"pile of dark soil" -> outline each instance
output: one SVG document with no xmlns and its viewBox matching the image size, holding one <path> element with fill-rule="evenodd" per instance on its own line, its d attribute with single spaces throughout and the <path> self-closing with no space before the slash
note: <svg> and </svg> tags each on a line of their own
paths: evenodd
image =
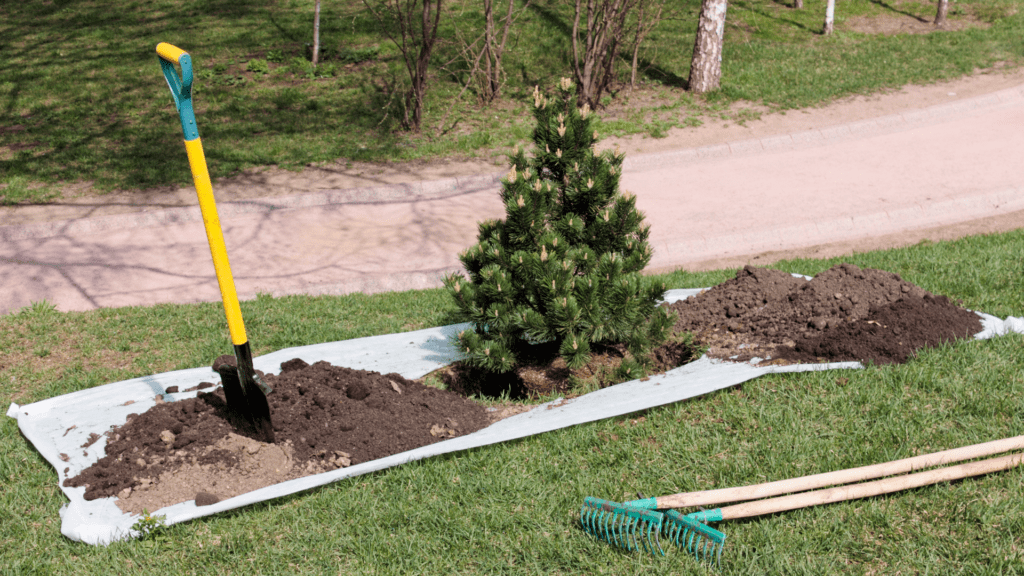
<svg viewBox="0 0 1024 576">
<path fill-rule="evenodd" d="M 376 459 L 479 430 L 490 423 L 485 407 L 456 394 L 423 385 L 400 376 L 339 367 L 321 361 L 310 366 L 299 358 L 282 363 L 280 375 L 259 374 L 274 391 L 268 395 L 276 439 L 272 446 L 235 434 L 246 426 L 227 410 L 222 389 L 186 400 L 159 403 L 143 414 L 131 415 L 125 424 L 110 431 L 104 457 L 76 477 L 65 480 L 65 486 L 86 486 L 85 500 L 119 495 L 122 508 L 136 513 L 191 499 L 203 493 L 206 504 L 289 479 Z M 172 483 L 185 483 L 172 498 L 152 497 Z M 221 356 L 214 364 L 215 369 L 236 362 L 232 356 Z"/>
<path fill-rule="evenodd" d="M 477 394 L 528 397 L 555 392 L 572 395 L 575 386 L 602 387 L 641 376 L 621 345 L 598 347 L 590 364 L 570 371 L 554 350 L 539 346 L 521 369 L 502 377 L 481 373 L 458 362 L 433 373 L 449 387 L 446 392 L 400 376 L 338 367 L 320 361 L 310 366 L 298 358 L 284 363 L 280 376 L 260 374 L 274 391 L 268 396 L 277 443 L 265 444 L 246 436 L 243 424 L 228 413 L 221 388 L 189 400 L 161 403 L 107 433 L 106 456 L 76 477 L 65 480 L 65 486 L 86 486 L 86 500 L 115 495 L 122 510 L 135 513 L 193 499 L 201 506 L 282 481 L 373 460 L 481 429 L 495 420 L 523 410 L 523 404 L 491 411 L 463 396 Z M 880 364 L 905 362 L 917 349 L 973 335 L 982 329 L 979 317 L 942 296 L 933 295 L 891 273 L 842 264 L 807 280 L 774 270 L 747 266 L 734 278 L 689 299 L 668 306 L 679 315 L 671 338 L 648 358 L 655 373 L 690 362 L 702 347 L 712 358 L 787 363 L 856 360 Z M 213 366 L 229 375 L 235 358 L 222 355 Z"/>
<path fill-rule="evenodd" d="M 857 361 L 878 364 L 904 363 L 920 348 L 934 346 L 978 333 L 982 327 L 979 315 L 962 308 L 946 297 L 933 295 L 889 272 L 840 264 L 808 280 L 776 270 L 748 266 L 738 272 L 737 276 L 694 297 L 673 304 L 669 307 L 678 314 L 675 330 L 694 333 L 698 342 L 707 347 L 709 357 L 747 361 L 756 358 L 786 363 L 804 362 Z"/>
</svg>

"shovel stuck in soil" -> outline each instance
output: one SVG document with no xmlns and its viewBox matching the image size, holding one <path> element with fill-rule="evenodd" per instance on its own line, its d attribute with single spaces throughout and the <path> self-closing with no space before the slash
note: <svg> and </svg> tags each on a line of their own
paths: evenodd
<svg viewBox="0 0 1024 576">
<path fill-rule="evenodd" d="M 197 128 L 192 100 L 193 73 L 190 56 L 183 50 L 167 43 L 159 43 L 156 48 L 164 76 L 170 89 L 183 128 L 186 151 L 195 184 L 237 362 L 237 370 L 217 370 L 221 375 L 228 409 L 245 419 L 252 426 L 256 439 L 271 443 L 275 441 L 266 394 L 270 391 L 254 371 L 250 346 L 247 339 L 214 199 L 211 182 Z M 182 72 L 180 79 L 174 66 L 175 62 L 180 65 Z"/>
</svg>

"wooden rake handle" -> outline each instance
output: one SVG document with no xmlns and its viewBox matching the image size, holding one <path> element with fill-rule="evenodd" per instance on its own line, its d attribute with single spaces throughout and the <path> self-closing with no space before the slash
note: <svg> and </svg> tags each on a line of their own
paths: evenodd
<svg viewBox="0 0 1024 576">
<path fill-rule="evenodd" d="M 718 510 L 722 520 L 735 519 L 787 511 L 807 507 L 869 497 L 901 491 L 933 484 L 957 480 L 1010 469 L 1019 465 L 1024 461 L 1024 454 L 1018 453 L 990 459 L 973 462 L 922 472 L 863 483 L 848 485 L 733 505 Z"/>
<path fill-rule="evenodd" d="M 747 486 L 676 494 L 638 501 L 642 507 L 662 509 L 712 505 L 752 500 L 863 481 L 906 473 L 942 465 L 985 457 L 1024 448 L 1024 436 L 1009 438 L 873 465 Z"/>
</svg>

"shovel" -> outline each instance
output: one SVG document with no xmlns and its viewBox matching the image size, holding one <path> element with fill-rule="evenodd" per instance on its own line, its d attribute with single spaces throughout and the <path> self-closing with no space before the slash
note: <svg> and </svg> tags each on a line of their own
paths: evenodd
<svg viewBox="0 0 1024 576">
<path fill-rule="evenodd" d="M 185 146 L 197 193 L 237 362 L 237 371 L 220 369 L 228 410 L 247 421 L 258 440 L 273 443 L 275 438 L 266 394 L 271 390 L 260 379 L 253 369 L 252 357 L 231 272 L 204 154 L 197 128 L 192 100 L 193 71 L 189 53 L 167 43 L 159 43 L 156 48 L 162 69 L 179 115 L 184 135 Z M 180 65 L 182 73 L 179 79 L 174 63 Z"/>
</svg>

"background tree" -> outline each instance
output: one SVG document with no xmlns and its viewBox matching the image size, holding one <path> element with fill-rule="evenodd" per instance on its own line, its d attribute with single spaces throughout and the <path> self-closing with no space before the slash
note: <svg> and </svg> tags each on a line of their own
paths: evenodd
<svg viewBox="0 0 1024 576">
<path fill-rule="evenodd" d="M 664 6 L 664 2 L 660 0 L 639 0 L 637 8 L 637 18 L 636 25 L 634 29 L 634 37 L 632 49 L 632 59 L 630 81 L 630 89 L 635 88 L 637 79 L 638 65 L 638 61 L 641 44 L 647 36 L 658 24 L 661 20 L 662 11 Z"/>
<path fill-rule="evenodd" d="M 398 47 L 409 75 L 411 85 L 405 92 L 403 99 L 403 127 L 418 132 L 421 126 L 424 100 L 426 95 L 429 63 L 432 52 L 437 41 L 437 33 L 441 15 L 443 0 L 382 0 L 378 8 L 374 8 L 370 0 L 363 0 L 365 5 L 379 22 L 386 36 Z"/>
<path fill-rule="evenodd" d="M 937 27 L 942 27 L 945 23 L 948 11 L 948 0 L 938 0 L 937 13 L 933 24 Z"/>
<path fill-rule="evenodd" d="M 665 338 L 674 318 L 656 303 L 665 293 L 665 284 L 655 284 L 638 273 L 650 262 L 649 226 L 642 226 L 643 216 L 635 207 L 636 196 L 618 193 L 623 155 L 595 152 L 597 137 L 588 103 L 577 109 L 577 92 L 569 79 L 561 79 L 558 96 L 551 100 L 534 90 L 534 113 L 537 123 L 533 136 L 535 150 L 531 159 L 521 149 L 510 156 L 511 169 L 501 184 L 507 219 L 481 222 L 477 244 L 458 256 L 470 277 L 452 273 L 443 280 L 463 316 L 474 325 L 457 336 L 467 363 L 498 373 L 514 370 L 520 360 L 538 347 L 556 350 L 572 369 L 588 362 L 592 343 L 625 343 L 635 361 Z"/>
<path fill-rule="evenodd" d="M 593 110 L 599 106 L 601 97 L 614 79 L 614 65 L 626 31 L 626 20 L 631 10 L 643 0 L 576 0 L 572 34 L 572 62 L 574 79 L 578 87 L 577 94 L 579 106 L 586 102 Z M 586 20 L 581 30 L 581 18 L 586 12 Z"/>
<path fill-rule="evenodd" d="M 315 3 L 314 17 L 313 40 L 311 64 L 314 68 L 317 66 L 319 53 L 319 39 L 320 17 L 320 10 L 321 4 L 320 0 L 316 0 Z"/>
<path fill-rule="evenodd" d="M 488 103 L 499 98 L 505 78 L 502 62 L 513 23 L 527 10 L 531 0 L 527 0 L 519 11 L 515 12 L 515 0 L 508 0 L 507 9 L 499 27 L 495 25 L 494 14 L 494 0 L 483 0 L 484 12 L 484 31 L 473 43 L 465 45 L 464 54 L 467 54 L 466 60 L 472 62 L 467 86 L 474 81 L 478 85 L 481 102 Z"/>
<path fill-rule="evenodd" d="M 835 0 L 827 0 L 826 13 L 823 31 L 823 35 L 831 35 L 834 30 L 834 22 Z"/>
<path fill-rule="evenodd" d="M 698 94 L 717 89 L 720 85 L 722 52 L 724 40 L 724 30 L 727 7 L 727 0 L 702 0 L 698 26 L 693 53 L 688 83 L 690 91 Z"/>
</svg>

